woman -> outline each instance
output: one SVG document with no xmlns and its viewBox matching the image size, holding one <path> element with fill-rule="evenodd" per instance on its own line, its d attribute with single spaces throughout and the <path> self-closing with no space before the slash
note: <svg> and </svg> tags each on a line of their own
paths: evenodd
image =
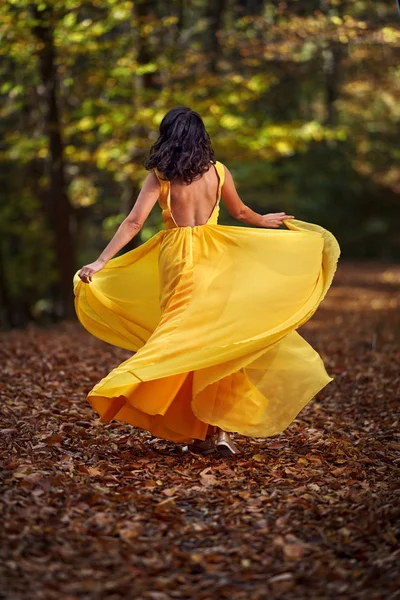
<svg viewBox="0 0 400 600">
<path fill-rule="evenodd" d="M 255 437 L 271 436 L 284 430 L 314 395 L 331 381 L 318 354 L 296 331 L 315 312 L 331 284 L 340 252 L 336 238 L 322 227 L 296 220 L 283 212 L 259 215 L 241 201 L 228 168 L 215 159 L 209 136 L 198 113 L 186 107 L 175 107 L 161 121 L 159 136 L 145 165 L 149 172 L 133 208 L 96 261 L 83 267 L 74 276 L 75 308 L 82 325 L 94 335 L 109 343 L 136 352 L 133 356 L 114 369 L 89 392 L 88 399 L 105 424 L 116 419 L 150 431 L 155 436 L 178 442 L 192 442 L 190 449 L 205 454 L 218 450 L 223 455 L 239 454 L 239 449 L 230 437 L 229 431 Z M 161 207 L 165 228 L 139 247 L 118 257 L 112 257 L 140 231 L 157 199 Z M 221 194 L 231 216 L 252 227 L 222 226 L 217 223 Z M 215 447 L 213 437 L 216 432 L 218 437 Z M 284 223 L 289 229 L 278 229 Z"/>
</svg>

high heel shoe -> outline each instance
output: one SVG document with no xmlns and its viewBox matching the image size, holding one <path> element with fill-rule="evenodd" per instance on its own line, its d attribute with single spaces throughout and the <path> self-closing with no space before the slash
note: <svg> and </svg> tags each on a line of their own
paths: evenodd
<svg viewBox="0 0 400 600">
<path fill-rule="evenodd" d="M 220 455 L 226 457 L 240 454 L 241 452 L 238 446 L 232 440 L 229 433 L 219 429 L 218 431 L 218 435 L 217 439 L 216 448 Z"/>
<path fill-rule="evenodd" d="M 210 436 L 203 440 L 194 440 L 194 443 L 188 444 L 188 448 L 191 452 L 199 454 L 206 456 L 216 451 L 215 445 L 212 437 Z"/>
</svg>

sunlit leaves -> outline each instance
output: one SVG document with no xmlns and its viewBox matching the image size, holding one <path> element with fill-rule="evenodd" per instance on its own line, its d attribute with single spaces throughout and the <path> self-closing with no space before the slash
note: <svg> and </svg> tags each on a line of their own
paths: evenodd
<svg viewBox="0 0 400 600">
<path fill-rule="evenodd" d="M 71 202 L 73 206 L 82 206 L 86 207 L 91 205 L 95 203 L 97 199 L 98 194 L 98 190 L 94 186 L 92 182 L 89 178 L 85 177 L 78 177 L 73 178 L 69 186 L 69 195 Z"/>
<path fill-rule="evenodd" d="M 241 117 L 229 114 L 226 114 L 221 117 L 220 121 L 220 125 L 224 128 L 231 130 L 239 129 L 243 123 L 243 119 Z M 235 97 L 231 100 L 235 101 Z"/>
</svg>

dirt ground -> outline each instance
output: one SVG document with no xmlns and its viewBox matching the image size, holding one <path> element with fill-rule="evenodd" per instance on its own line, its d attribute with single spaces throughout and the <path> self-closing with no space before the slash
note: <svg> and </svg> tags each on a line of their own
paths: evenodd
<svg viewBox="0 0 400 600">
<path fill-rule="evenodd" d="M 314 317 L 298 331 L 318 350 L 333 381 L 319 393 L 284 433 L 265 439 L 235 438 L 244 453 L 238 458 L 200 457 L 183 451 L 181 445 L 163 441 L 123 423 L 101 424 L 85 397 L 95 383 L 131 354 L 93 338 L 77 321 L 44 328 L 35 327 L 1 333 L 1 551 L 1 598 L 9 600 L 147 599 L 154 600 L 263 600 L 267 598 L 353 600 L 400 599 L 399 494 L 400 439 L 399 416 L 400 376 L 400 265 L 340 262 L 333 286 Z"/>
</svg>

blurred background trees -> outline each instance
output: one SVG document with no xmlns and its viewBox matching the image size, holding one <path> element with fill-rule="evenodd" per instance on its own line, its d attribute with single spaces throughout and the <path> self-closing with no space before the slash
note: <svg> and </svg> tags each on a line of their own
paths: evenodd
<svg viewBox="0 0 400 600">
<path fill-rule="evenodd" d="M 261 213 L 284 210 L 300 219 L 319 223 L 337 235 L 345 258 L 400 259 L 399 66 L 396 59 L 400 41 L 399 18 L 395 0 L 169 0 L 4 0 L 0 7 L 0 129 L 0 326 L 23 326 L 26 322 L 73 315 L 72 277 L 78 267 L 95 259 L 131 208 L 146 173 L 141 164 L 157 135 L 157 128 L 166 111 L 178 104 L 188 105 L 201 113 L 212 139 L 217 158 L 229 166 L 244 201 Z M 135 243 L 142 243 L 162 227 L 161 211 L 156 207 Z M 222 211 L 221 223 L 231 223 L 228 215 Z"/>
</svg>

